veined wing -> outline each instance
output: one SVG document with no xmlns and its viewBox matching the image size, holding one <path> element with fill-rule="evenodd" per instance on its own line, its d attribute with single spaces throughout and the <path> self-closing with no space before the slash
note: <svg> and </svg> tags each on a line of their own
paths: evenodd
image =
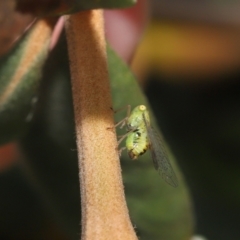
<svg viewBox="0 0 240 240">
<path fill-rule="evenodd" d="M 175 187 L 179 186 L 178 185 L 178 181 L 168 158 L 167 155 L 166 151 L 164 147 L 163 142 L 159 134 L 152 128 L 150 124 L 146 119 L 144 114 L 143 112 L 143 117 L 147 130 L 148 137 L 150 144 L 150 148 L 152 156 L 153 162 L 155 168 L 166 182 L 172 186 Z"/>
</svg>

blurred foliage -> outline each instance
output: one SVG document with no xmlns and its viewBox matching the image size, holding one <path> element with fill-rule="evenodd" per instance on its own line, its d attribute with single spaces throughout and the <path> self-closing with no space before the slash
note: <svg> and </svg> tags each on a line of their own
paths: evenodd
<svg viewBox="0 0 240 240">
<path fill-rule="evenodd" d="M 16 3 L 16 9 L 22 12 L 29 13 L 29 12 L 36 15 L 41 15 L 41 16 L 57 14 L 58 15 L 73 13 L 83 10 L 87 10 L 101 8 L 120 8 L 129 7 L 136 3 L 136 1 L 134 0 L 97 0 L 99 1 L 93 0 L 41 0 L 37 1 L 27 0 L 18 0 Z"/>
<path fill-rule="evenodd" d="M 150 77 L 151 82 L 147 84 L 146 92 L 167 141 L 173 150 L 174 156 L 169 151 L 174 168 L 180 181 L 180 186 L 175 190 L 165 183 L 153 168 L 149 153 L 147 153 L 137 161 L 130 161 L 124 152 L 121 160 L 125 190 L 131 218 L 140 239 L 190 239 L 194 222 L 191 210 L 191 203 L 181 174 L 173 161 L 175 155 L 191 190 L 196 218 L 196 230 L 210 239 L 231 240 L 240 239 L 238 220 L 240 216 L 239 169 L 239 122 L 240 118 L 239 107 L 239 74 L 239 54 L 237 50 L 238 36 L 236 28 L 214 26 L 200 27 L 204 31 L 196 32 L 199 26 L 193 25 L 195 31 L 191 32 L 190 28 L 180 31 L 182 27 L 178 24 L 154 29 L 155 33 L 161 32 L 160 42 L 149 41 L 154 59 L 148 58 L 140 53 L 139 58 L 155 70 Z M 0 178 L 2 195 L 0 209 L 0 221 L 2 225 L 0 239 L 65 239 L 78 239 L 80 219 L 78 173 L 68 63 L 65 43 L 63 39 L 50 56 L 45 68 L 35 115 L 30 127 L 20 142 L 24 156 L 20 167 L 4 173 Z M 131 73 L 109 48 L 109 66 L 112 82 L 113 108 L 117 109 L 128 104 L 135 106 L 139 104 L 147 104 Z M 183 40 L 187 38 L 196 40 L 194 47 Z M 202 75 L 203 65 L 212 70 L 209 78 L 207 71 Z M 116 121 L 124 117 L 125 113 L 116 113 Z M 211 61 L 204 62 L 205 57 L 210 57 Z M 201 61 L 197 62 L 197 56 L 201 56 Z M 172 75 L 171 69 L 178 70 Z M 211 42 L 215 48 L 207 44 Z M 149 73 L 149 67 L 144 73 Z M 199 50 L 200 46 L 206 51 Z"/>
<path fill-rule="evenodd" d="M 29 239 L 40 240 L 51 240 L 55 239 L 60 240 L 65 240 L 69 239 L 66 235 L 56 223 L 43 204 L 42 200 L 33 188 L 31 183 L 21 171 L 19 171 L 19 167 L 15 166 L 7 171 L 0 173 L 0 190 L 1 194 L 0 205 L 0 239 L 6 240 L 4 239 L 12 240 L 16 239 L 23 240 Z"/>
<path fill-rule="evenodd" d="M 141 239 L 189 239 L 193 230 L 193 218 L 191 210 L 191 204 L 185 184 L 179 171 L 174 161 L 173 155 L 168 151 L 169 155 L 175 171 L 180 181 L 179 187 L 175 189 L 171 187 L 163 181 L 154 168 L 150 154 L 147 153 L 140 157 L 138 161 L 130 161 L 125 151 L 122 156 L 123 175 L 128 203 L 133 222 L 136 223 L 137 230 Z M 132 74 L 127 67 L 116 55 L 109 47 L 108 51 L 109 63 L 114 109 L 118 109 L 129 104 L 133 107 L 142 104 L 149 106 L 146 100 Z M 116 114 L 116 120 L 117 122 L 126 116 L 126 112 L 121 112 Z M 153 115 L 151 115 L 152 123 L 156 127 Z M 122 135 L 123 131 L 118 131 L 118 135 Z"/>
<path fill-rule="evenodd" d="M 42 215 L 50 215 L 62 236 L 66 236 L 67 239 L 79 239 L 79 226 L 80 220 L 78 167 L 75 140 L 70 80 L 65 39 L 63 37 L 51 54 L 44 68 L 39 97 L 36 107 L 34 117 L 29 128 L 20 141 L 21 148 L 23 155 L 21 161 L 20 170 L 27 177 L 30 187 L 30 191 L 25 193 L 24 198 L 32 194 L 39 200 L 35 203 L 43 208 Z M 137 232 L 141 239 L 157 239 L 161 238 L 171 240 L 188 239 L 192 234 L 193 222 L 190 202 L 188 193 L 181 175 L 173 162 L 173 166 L 180 182 L 179 187 L 175 189 L 165 183 L 154 169 L 149 154 L 144 155 L 139 161 L 133 162 L 124 154 L 122 160 L 124 183 L 131 217 Z M 114 108 L 128 104 L 135 105 L 147 103 L 131 72 L 112 50 L 108 49 L 109 67 L 112 84 L 112 91 Z M 29 214 L 29 204 L 20 206 L 22 210 L 22 217 L 29 230 L 33 229 L 36 221 L 23 214 L 26 210 Z M 15 204 L 14 199 L 5 203 L 4 208 L 6 212 Z M 12 235 L 8 227 L 4 233 L 9 239 L 16 239 Z M 26 229 L 26 235 L 19 230 L 18 239 L 25 239 L 28 233 Z M 2 183 L 6 188 L 6 192 L 11 190 L 3 178 Z M 0 218 L 1 223 L 6 221 L 4 213 Z M 124 113 L 116 115 L 116 120 L 121 119 Z M 13 221 L 9 221 L 8 226 L 15 226 Z M 41 229 L 36 229 L 36 235 L 40 235 Z M 6 176 L 11 178 L 11 172 L 6 172 Z M 38 213 L 34 212 L 34 219 L 38 217 Z M 171 156 L 171 161 L 175 160 Z"/>
<path fill-rule="evenodd" d="M 38 50 L 38 46 L 34 46 L 34 55 L 30 52 L 31 56 L 29 59 L 29 47 L 34 39 L 32 39 L 35 31 L 35 26 L 29 31 L 28 31 L 8 54 L 1 58 L 0 63 L 0 136 L 0 144 L 3 144 L 14 139 L 15 139 L 21 135 L 31 119 L 31 112 L 36 101 L 35 97 L 36 97 L 39 85 L 42 68 L 48 55 L 49 40 L 44 42 Z M 23 70 L 27 67 L 27 71 Z"/>
<path fill-rule="evenodd" d="M 153 20 L 149 25 L 137 50 L 133 60 L 132 66 L 133 70 L 141 79 L 146 80 L 150 71 L 159 72 L 163 75 L 168 76 L 167 81 L 187 82 L 203 82 L 220 78 L 222 74 L 227 74 L 239 67 L 239 49 L 240 33 L 238 25 L 203 24 L 194 22 L 176 21 L 159 21 Z"/>
<path fill-rule="evenodd" d="M 15 0 L 9 0 L 7 1 L 0 1 L 0 17 L 1 15 L 0 27 L 1 31 L 0 32 L 0 56 L 1 56 L 9 51 L 13 46 L 16 42 L 17 37 L 18 38 L 22 35 L 28 25 L 32 22 L 35 17 L 33 15 L 29 14 L 24 14 L 17 11 L 16 10 L 15 3 L 14 5 Z"/>
<path fill-rule="evenodd" d="M 193 231 L 194 220 L 192 214 L 192 204 L 182 176 L 174 160 L 176 155 L 193 197 L 193 207 L 196 214 L 196 231 L 209 239 L 234 240 L 240 237 L 238 222 L 240 216 L 239 167 L 240 148 L 239 143 L 240 130 L 239 125 L 240 116 L 239 107 L 240 96 L 239 71 L 239 55 L 236 49 L 239 33 L 235 27 L 204 26 L 180 24 L 152 24 L 144 43 L 138 52 L 135 69 L 145 67 L 143 77 L 147 76 L 150 81 L 145 84 L 147 95 L 156 115 L 156 121 L 151 115 L 155 126 L 157 120 L 173 152 L 168 149 L 173 167 L 180 181 L 179 187 L 175 189 L 167 185 L 153 168 L 152 161 L 149 152 L 132 162 L 124 151 L 121 160 L 126 196 L 131 218 L 140 239 L 165 239 L 170 240 L 189 239 Z M 79 239 L 80 207 L 78 172 L 68 60 L 64 36 L 51 53 L 45 65 L 42 78 L 29 78 L 34 82 L 27 86 L 25 80 L 21 86 L 20 96 L 9 104 L 11 112 L 0 126 L 2 143 L 21 136 L 20 145 L 23 154 L 20 164 L 0 175 L 1 196 L 0 205 L 0 239 Z M 132 74 L 125 65 L 109 47 L 108 49 L 109 65 L 114 109 L 118 109 L 131 103 L 132 107 L 144 103 L 149 107 Z M 1 80 L 3 87 L 13 73 L 19 56 L 24 55 L 20 47 L 27 48 L 27 34 L 8 55 L 1 59 L 1 67 L 10 64 L 8 70 L 1 69 Z M 39 100 L 36 106 L 34 118 L 30 124 L 26 124 L 25 119 L 31 109 L 31 100 L 36 94 L 40 80 Z M 125 112 L 118 112 L 116 116 L 116 122 L 126 116 Z M 13 109 L 21 103 L 18 99 L 26 101 L 25 108 Z M 39 68 L 44 61 L 45 54 L 39 63 Z M 117 132 L 120 136 L 125 130 Z"/>
<path fill-rule="evenodd" d="M 75 138 L 75 133 L 70 81 L 70 76 L 65 41 L 63 46 L 63 38 L 60 44 L 52 51 L 45 65 L 41 82 L 40 92 L 35 114 L 30 129 L 21 140 L 21 145 L 26 155 L 23 168 L 24 171 L 34 186 L 40 197 L 53 215 L 60 229 L 64 230 L 69 239 L 79 239 L 80 207 L 80 194 L 78 174 L 78 165 Z"/>
<path fill-rule="evenodd" d="M 239 239 L 240 235 L 238 224 L 238 220 L 240 216 L 240 192 L 238 187 L 240 182 L 239 165 L 240 149 L 239 145 L 240 139 L 240 130 L 239 126 L 240 116 L 239 107 L 240 97 L 239 70 L 238 72 L 226 74 L 217 80 L 213 78 L 214 83 L 210 84 L 205 83 L 199 84 L 194 84 L 184 83 L 178 84 L 168 81 L 167 77 L 158 73 L 151 75 L 150 80 L 146 89 L 146 93 L 155 111 L 163 129 L 164 135 L 172 147 L 189 186 L 194 206 L 196 217 L 196 231 L 204 235 L 207 239 L 230 240 Z"/>
<path fill-rule="evenodd" d="M 196 231 L 208 239 L 229 240 L 240 239 L 240 234 L 238 220 L 240 216 L 239 168 L 240 148 L 240 115 L 239 106 L 240 87 L 239 78 L 240 74 L 239 39 L 240 33 L 238 25 L 224 24 L 226 25 L 178 21 L 161 21 L 153 23 L 148 29 L 147 35 L 143 38 L 143 42 L 138 51 L 134 63 L 134 68 L 143 80 L 147 95 L 166 138 L 178 160 L 179 165 L 183 172 L 191 192 L 196 218 Z"/>
</svg>

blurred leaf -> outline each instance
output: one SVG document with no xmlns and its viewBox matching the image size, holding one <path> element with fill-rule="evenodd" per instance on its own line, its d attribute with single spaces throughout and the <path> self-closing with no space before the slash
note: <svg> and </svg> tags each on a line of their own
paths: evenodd
<svg viewBox="0 0 240 240">
<path fill-rule="evenodd" d="M 16 4 L 16 9 L 21 12 L 26 13 L 31 13 L 37 15 L 45 15 L 50 13 L 59 7 L 62 1 L 60 0 L 40 0 L 36 1 L 28 0 L 15 0 Z"/>
<path fill-rule="evenodd" d="M 195 22 L 167 21 L 157 21 L 155 20 L 150 23 L 140 44 L 134 57 L 132 65 L 133 70 L 145 80 L 150 72 L 154 71 L 164 75 L 168 76 L 168 80 L 182 82 L 182 81 L 193 82 L 207 82 L 211 80 L 209 76 L 215 75 L 219 77 L 223 76 L 228 71 L 232 71 L 239 68 L 239 57 L 238 50 L 240 37 L 238 28 L 227 26 L 229 25 L 220 25 L 208 24 L 205 22 L 197 24 Z"/>
<path fill-rule="evenodd" d="M 176 84 L 171 81 L 164 75 L 151 75 L 151 81 L 147 89 L 147 94 L 155 109 L 162 109 L 157 113 L 168 139 L 178 158 L 189 186 L 194 204 L 194 210 L 196 217 L 197 227 L 197 232 L 207 236 L 210 239 L 216 239 L 220 240 L 231 239 L 240 239 L 240 234 L 238 220 L 240 217 L 240 169 L 240 124 L 240 113 L 239 109 L 240 99 L 240 83 L 239 79 L 240 71 L 224 74 L 219 78 L 215 76 L 209 76 L 210 84 L 202 83 L 193 85 L 188 83 Z"/>
<path fill-rule="evenodd" d="M 29 24 L 33 21 L 34 17 L 29 14 L 24 14 L 20 12 L 19 12 L 15 9 L 14 0 L 10 0 L 6 1 L 0 1 L 0 14 L 1 18 L 0 25 L 0 56 L 1 56 L 11 49 L 11 48 L 19 37 L 25 30 Z"/>
<path fill-rule="evenodd" d="M 17 239 L 20 240 L 32 239 L 37 240 L 51 240 L 49 239 L 65 240 L 69 239 L 64 236 L 63 232 L 56 228 L 56 226 L 53 222 L 51 216 L 50 216 L 38 195 L 33 191 L 31 184 L 23 175 L 18 166 L 16 166 L 11 169 L 0 174 L 0 190 L 1 194 L 0 203 L 0 223 L 1 221 L 0 230 L 0 239 L 4 239 L 13 240 Z M 60 232 L 62 234 L 57 234 Z"/>
<path fill-rule="evenodd" d="M 74 13 L 82 10 L 86 10 L 102 8 L 120 8 L 129 7 L 136 3 L 136 0 L 97 0 L 99 1 L 93 0 L 41 0 L 37 1 L 27 0 L 19 0 L 18 3 L 17 7 L 20 11 L 25 12 L 33 13 L 37 15 L 44 15 L 55 14 L 60 15 Z"/>
<path fill-rule="evenodd" d="M 35 117 L 31 128 L 28 133 L 22 141 L 22 145 L 26 156 L 25 163 L 25 168 L 27 175 L 34 185 L 36 189 L 55 218 L 55 220 L 68 235 L 72 239 L 79 239 L 80 208 L 78 170 L 77 155 L 75 143 L 74 124 L 72 103 L 70 87 L 70 78 L 68 66 L 67 53 L 64 39 L 54 50 L 45 70 L 43 83 Z M 175 163 L 173 166 L 180 181 L 179 187 L 175 189 L 165 183 L 154 169 L 150 158 L 148 154 L 142 157 L 137 162 L 130 161 L 125 153 L 122 162 L 125 189 L 128 205 L 133 223 L 141 239 L 165 239 L 172 240 L 187 239 L 191 237 L 193 224 L 190 199 L 184 183 Z M 117 56 L 109 47 L 108 52 L 109 67 L 114 107 L 116 109 L 127 104 L 134 106 L 147 103 L 131 72 L 125 64 Z M 121 118 L 126 115 L 120 112 L 116 117 Z"/>
<path fill-rule="evenodd" d="M 170 240 L 189 239 L 192 234 L 194 221 L 193 219 L 191 202 L 189 196 L 188 191 L 177 166 L 174 162 L 174 156 L 168 151 L 174 170 L 179 180 L 179 187 L 173 188 L 167 184 L 163 180 L 154 169 L 151 157 L 149 152 L 140 157 L 138 161 L 131 161 L 124 151 L 122 155 L 123 174 L 128 205 L 130 210 L 130 214 L 139 234 L 141 239 L 166 239 Z M 118 109 L 129 104 L 133 107 L 142 104 L 146 105 L 150 108 L 142 92 L 133 75 L 127 66 L 123 62 L 114 52 L 111 48 L 108 48 L 109 66 L 109 70 L 111 79 L 112 93 L 114 105 L 114 109 Z M 117 122 L 127 116 L 125 112 L 116 114 Z M 156 128 L 152 114 L 151 119 Z"/>
<path fill-rule="evenodd" d="M 33 106 L 36 101 L 36 97 L 40 79 L 42 67 L 48 55 L 48 48 L 51 31 L 47 32 L 41 27 L 41 22 L 37 22 L 35 26 L 27 33 L 8 55 L 1 59 L 0 64 L 0 139 L 0 144 L 13 140 L 21 135 L 31 119 L 31 111 L 33 110 Z M 41 37 L 38 36 L 40 30 L 41 34 Z M 40 42 L 37 43 L 36 36 Z"/>
<path fill-rule="evenodd" d="M 100 8 L 120 8 L 129 7 L 135 4 L 136 2 L 136 0 L 97 0 L 99 1 L 93 0 L 72 0 L 67 3 L 70 7 L 71 10 L 70 11 L 71 13 L 74 12 L 81 10 L 93 9 Z M 64 0 L 63 2 L 65 2 Z M 72 3 L 69 3 L 70 2 Z"/>
<path fill-rule="evenodd" d="M 80 217 L 81 213 L 80 206 L 80 193 L 78 171 L 78 163 L 75 139 L 75 133 L 70 81 L 69 65 L 65 39 L 61 38 L 57 45 L 50 54 L 45 66 L 40 89 L 39 100 L 36 107 L 36 111 L 30 129 L 21 141 L 21 145 L 25 155 L 24 167 L 23 169 L 25 173 L 34 186 L 36 191 L 59 227 L 68 237 L 68 239 L 79 239 L 80 233 Z"/>
</svg>

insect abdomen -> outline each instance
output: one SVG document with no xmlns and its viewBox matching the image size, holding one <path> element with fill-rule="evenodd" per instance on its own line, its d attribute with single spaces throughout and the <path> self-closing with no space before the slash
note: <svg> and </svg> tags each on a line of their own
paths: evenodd
<svg viewBox="0 0 240 240">
<path fill-rule="evenodd" d="M 138 158 L 138 156 L 142 155 L 143 154 L 147 151 L 148 148 L 147 145 L 143 148 L 138 147 L 140 146 L 136 146 L 132 149 L 128 151 L 128 154 L 130 158 L 134 160 Z"/>
<path fill-rule="evenodd" d="M 127 139 L 126 144 L 128 150 L 128 154 L 131 159 L 137 159 L 138 157 L 139 156 L 145 153 L 149 147 L 149 142 L 148 144 L 146 133 L 144 132 L 139 131 L 135 131 L 129 135 Z"/>
</svg>

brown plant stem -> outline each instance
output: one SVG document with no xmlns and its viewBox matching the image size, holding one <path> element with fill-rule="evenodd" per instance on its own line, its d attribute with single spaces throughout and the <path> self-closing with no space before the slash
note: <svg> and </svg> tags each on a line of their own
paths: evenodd
<svg viewBox="0 0 240 240">
<path fill-rule="evenodd" d="M 79 13 L 69 16 L 66 22 L 66 29 L 68 44 L 72 84 L 78 153 L 79 161 L 81 193 L 82 224 L 82 240 L 115 240 L 119 239 L 123 240 L 137 239 L 130 221 L 124 194 L 118 155 L 116 149 L 117 143 L 114 131 L 108 129 L 110 126 L 114 128 L 113 115 L 110 91 L 105 44 L 103 15 L 101 10 L 92 10 Z"/>
</svg>

